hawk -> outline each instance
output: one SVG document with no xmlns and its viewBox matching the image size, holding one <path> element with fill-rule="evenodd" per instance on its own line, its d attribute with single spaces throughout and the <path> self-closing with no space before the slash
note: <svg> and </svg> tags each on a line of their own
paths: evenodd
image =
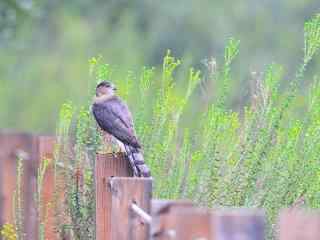
<svg viewBox="0 0 320 240">
<path fill-rule="evenodd" d="M 102 130 L 106 132 L 114 137 L 118 140 L 123 143 L 127 156 L 133 171 L 134 176 L 141 177 L 151 177 L 150 171 L 146 164 L 145 164 L 141 148 L 141 145 L 138 140 L 135 133 L 132 117 L 127 105 L 116 95 L 116 87 L 111 83 L 107 81 L 102 81 L 97 85 L 96 90 L 96 95 L 92 107 L 92 111 L 96 121 Z"/>
</svg>

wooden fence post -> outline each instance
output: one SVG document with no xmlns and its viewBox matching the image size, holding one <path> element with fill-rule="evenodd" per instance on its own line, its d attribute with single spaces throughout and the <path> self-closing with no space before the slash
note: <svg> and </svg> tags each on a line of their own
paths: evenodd
<svg viewBox="0 0 320 240">
<path fill-rule="evenodd" d="M 208 209 L 194 208 L 178 208 L 173 211 L 172 217 L 176 225 L 175 235 L 176 239 L 192 240 L 197 239 L 205 240 L 209 240 L 211 235 L 211 213 Z"/>
<path fill-rule="evenodd" d="M 280 221 L 279 240 L 316 240 L 320 239 L 320 212 L 316 210 L 307 210 L 289 209 L 287 210 L 283 210 L 280 215 Z"/>
<path fill-rule="evenodd" d="M 193 239 L 209 240 L 211 233 L 211 213 L 208 209 L 204 209 L 196 207 L 174 207 L 170 212 L 163 220 L 165 221 L 165 227 L 162 232 L 162 234 L 154 237 L 154 239 L 161 240 L 181 239 L 186 240 L 195 240 Z"/>
<path fill-rule="evenodd" d="M 152 178 L 134 178 L 114 177 L 111 181 L 112 203 L 112 224 L 111 222 L 112 235 L 111 240 L 145 240 L 149 239 L 149 226 L 141 221 L 138 217 L 134 216 L 134 214 L 131 209 L 131 205 L 134 203 L 147 213 L 150 213 L 151 202 L 152 192 Z"/>
<path fill-rule="evenodd" d="M 42 188 L 41 196 L 43 209 L 40 209 L 41 213 L 40 214 L 41 217 L 46 218 L 45 225 L 44 233 L 45 239 L 49 240 L 53 240 L 58 239 L 54 227 L 54 213 L 53 204 L 55 187 L 54 178 L 54 154 L 56 141 L 56 137 L 44 136 L 39 136 L 38 140 L 39 142 L 39 151 L 38 155 L 39 159 L 39 163 L 46 160 L 49 161 L 49 165 L 47 166 L 45 174 L 43 179 L 42 186 L 37 186 Z"/>
<path fill-rule="evenodd" d="M 259 210 L 243 209 L 236 209 L 232 210 L 221 210 L 215 211 L 213 216 L 212 223 L 212 240 L 232 240 L 236 239 L 247 240 L 263 240 L 265 236 L 264 235 L 265 221 L 263 212 Z"/>
<path fill-rule="evenodd" d="M 21 158 L 23 162 L 23 173 L 21 181 L 21 192 L 23 203 L 22 210 L 24 218 L 23 228 L 22 230 L 25 234 L 25 239 L 32 240 L 37 239 L 37 215 L 34 197 L 34 193 L 36 192 L 37 158 L 38 149 L 37 138 L 29 134 L 23 133 L 0 132 L 0 167 L 1 175 L 0 173 L 1 195 L 1 212 L 2 218 L 0 224 L 9 223 L 13 224 L 13 211 L 14 207 L 13 202 L 14 191 L 16 190 L 17 159 Z"/>
<path fill-rule="evenodd" d="M 171 217 L 170 215 L 174 209 L 181 208 L 190 208 L 194 206 L 194 205 L 191 201 L 185 200 L 161 200 L 155 199 L 157 200 L 152 200 L 152 216 L 151 235 L 152 239 L 157 240 L 163 240 L 168 239 L 171 237 L 167 234 L 170 234 L 170 229 L 172 229 L 173 228 L 175 223 L 170 222 Z"/>
<path fill-rule="evenodd" d="M 96 197 L 96 240 L 111 240 L 111 190 L 109 186 L 109 178 L 115 176 L 124 176 L 122 177 L 132 176 L 127 159 L 123 153 L 111 154 L 112 153 L 100 154 L 98 153 L 96 157 L 95 166 L 95 175 Z"/>
</svg>

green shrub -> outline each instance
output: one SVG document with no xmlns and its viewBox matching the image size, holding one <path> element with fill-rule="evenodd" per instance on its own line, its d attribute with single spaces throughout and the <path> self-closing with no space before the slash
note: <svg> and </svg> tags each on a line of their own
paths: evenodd
<svg viewBox="0 0 320 240">
<path fill-rule="evenodd" d="M 63 161 L 65 166 L 71 166 L 71 169 L 81 171 L 85 179 L 82 191 L 76 190 L 78 182 L 72 177 L 67 177 L 68 207 L 71 218 L 71 228 L 78 239 L 93 239 L 93 226 L 84 225 L 86 221 L 91 222 L 94 215 L 93 198 L 92 184 L 94 153 L 100 146 L 99 135 L 96 131 L 95 123 L 90 112 L 90 100 L 94 92 L 95 83 L 105 79 L 111 79 L 118 85 L 120 96 L 126 100 L 133 111 L 137 133 L 144 147 L 145 160 L 151 168 L 155 181 L 154 197 L 175 199 L 180 198 L 189 198 L 200 204 L 212 207 L 233 206 L 260 207 L 266 209 L 270 223 L 274 223 L 275 218 L 280 208 L 299 206 L 320 207 L 319 196 L 320 184 L 319 180 L 320 126 L 320 82 L 315 76 L 308 100 L 303 104 L 304 114 L 299 114 L 302 105 L 298 103 L 299 97 L 299 85 L 304 76 L 307 66 L 320 48 L 320 14 L 305 23 L 305 44 L 302 62 L 290 84 L 288 89 L 279 89 L 285 73 L 282 67 L 274 63 L 269 65 L 264 73 L 253 73 L 251 102 L 239 111 L 232 110 L 225 104 L 231 84 L 231 66 L 239 51 L 239 41 L 230 39 L 225 49 L 224 64 L 220 68 L 214 60 L 207 64 L 208 70 L 203 74 L 192 68 L 188 71 L 182 92 L 178 86 L 177 73 L 182 61 L 174 58 L 168 50 L 163 62 L 161 79 L 156 79 L 158 69 L 143 67 L 139 75 L 131 71 L 123 75 L 110 65 L 103 63 L 102 57 L 90 59 L 90 70 L 93 80 L 89 81 L 88 104 L 76 112 L 70 104 L 63 105 L 58 133 L 62 146 L 65 142 L 64 138 L 75 142 L 75 157 L 70 157 L 69 153 L 63 153 L 55 161 Z M 186 121 L 188 108 L 196 106 L 202 109 L 203 102 L 199 99 L 200 89 L 211 81 L 216 81 L 220 88 L 215 98 L 200 115 L 195 115 L 193 121 Z M 82 229 L 86 229 L 87 233 L 81 233 Z M 204 79 L 209 74 L 209 80 Z"/>
</svg>

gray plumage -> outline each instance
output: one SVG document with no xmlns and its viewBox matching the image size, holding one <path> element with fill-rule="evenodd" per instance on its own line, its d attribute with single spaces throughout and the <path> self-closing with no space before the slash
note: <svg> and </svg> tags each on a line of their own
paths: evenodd
<svg viewBox="0 0 320 240">
<path fill-rule="evenodd" d="M 95 118 L 100 128 L 116 138 L 124 144 L 128 159 L 132 168 L 134 175 L 144 177 L 150 177 L 150 172 L 144 161 L 143 155 L 141 150 L 141 146 L 135 134 L 132 116 L 126 104 L 118 97 L 116 95 L 103 93 L 104 95 L 98 99 L 99 94 L 97 92 L 97 100 L 93 103 L 92 107 L 92 111 Z M 109 82 L 102 82 L 105 84 L 102 84 L 107 90 Z M 98 84 L 97 89 L 100 88 Z"/>
</svg>

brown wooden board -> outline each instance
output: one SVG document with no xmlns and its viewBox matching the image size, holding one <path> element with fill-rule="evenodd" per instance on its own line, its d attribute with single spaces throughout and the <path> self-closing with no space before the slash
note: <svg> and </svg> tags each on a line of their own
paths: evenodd
<svg viewBox="0 0 320 240">
<path fill-rule="evenodd" d="M 104 154 L 97 154 L 95 164 L 95 175 L 96 197 L 96 240 L 104 240 L 111 239 L 111 193 L 109 185 L 109 181 L 110 177 L 117 176 L 122 176 L 124 177 L 132 175 L 129 166 L 128 162 L 123 153 L 111 154 L 109 153 Z"/>
<path fill-rule="evenodd" d="M 49 165 L 46 169 L 43 181 L 41 188 L 42 190 L 41 194 L 42 202 L 43 209 L 41 209 L 40 216 L 42 220 L 45 224 L 44 229 L 45 240 L 53 240 L 58 239 L 57 235 L 54 228 L 54 211 L 53 206 L 55 186 L 54 179 L 54 155 L 56 139 L 55 137 L 45 136 L 39 136 L 39 161 L 45 161 L 45 160 L 49 161 Z"/>
<path fill-rule="evenodd" d="M 112 215 L 111 224 L 112 234 L 111 240 L 145 240 L 149 239 L 149 226 L 141 221 L 139 217 L 135 216 L 131 209 L 131 204 L 134 203 L 141 208 L 145 212 L 150 214 L 151 207 L 152 187 L 152 178 L 122 178 L 116 177 L 111 180 L 112 202 Z"/>
<path fill-rule="evenodd" d="M 37 213 L 34 198 L 36 190 L 37 160 L 38 162 L 37 155 L 38 151 L 37 138 L 29 134 L 23 133 L 18 133 L 0 132 L 0 177 L 1 201 L 0 206 L 2 216 L 0 224 L 9 223 L 14 224 L 14 192 L 16 189 L 17 160 L 19 155 L 23 160 L 23 174 L 21 184 L 22 182 L 22 193 L 24 222 L 24 227 L 25 239 L 33 240 L 37 239 Z"/>
<path fill-rule="evenodd" d="M 264 240 L 265 222 L 264 214 L 261 210 L 243 209 L 233 209 L 231 210 L 223 210 L 215 211 L 213 216 L 212 225 L 212 235 L 211 239 L 216 240 L 235 240 L 239 239 L 244 240 Z"/>
<path fill-rule="evenodd" d="M 161 239 L 169 239 L 168 233 L 168 229 L 170 229 L 173 227 L 169 225 L 168 217 L 170 220 L 170 215 L 174 209 L 183 207 L 186 208 L 190 208 L 194 206 L 194 205 L 191 201 L 185 200 L 164 200 L 154 199 L 156 200 L 152 200 L 152 218 L 151 233 L 152 239 L 156 240 Z"/>
<path fill-rule="evenodd" d="M 162 221 L 166 221 L 164 222 L 165 227 L 162 232 L 162 234 L 153 239 L 159 240 L 182 239 L 186 240 L 203 239 L 210 239 L 211 233 L 211 214 L 209 210 L 196 207 L 176 207 L 170 211 L 166 216 L 162 218 Z"/>
<path fill-rule="evenodd" d="M 173 211 L 173 215 L 175 215 L 175 221 L 177 225 L 176 230 L 176 238 L 179 239 L 191 240 L 196 239 L 210 239 L 211 231 L 210 226 L 211 228 L 211 213 L 208 209 L 192 208 L 183 209 L 178 209 Z"/>
</svg>

